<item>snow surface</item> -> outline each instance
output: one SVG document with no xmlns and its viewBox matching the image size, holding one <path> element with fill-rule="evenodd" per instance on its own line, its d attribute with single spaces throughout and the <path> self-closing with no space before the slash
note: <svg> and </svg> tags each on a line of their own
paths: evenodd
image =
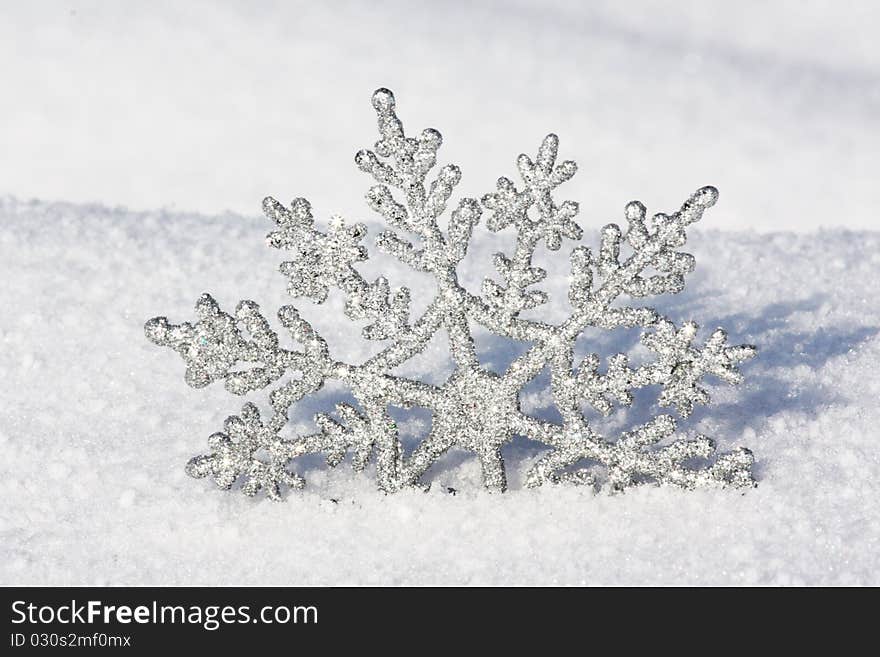
<svg viewBox="0 0 880 657">
<path fill-rule="evenodd" d="M 0 368 L 5 373 L 0 420 L 5 472 L 0 482 L 0 581 L 5 583 L 482 584 L 880 583 L 880 459 L 877 448 L 880 384 L 880 309 L 874 289 L 880 268 L 880 234 L 867 232 L 771 233 L 697 231 L 689 245 L 699 262 L 687 291 L 661 304 L 671 317 L 728 327 L 733 341 L 759 344 L 760 357 L 743 368 L 748 381 L 738 388 L 716 387 L 715 405 L 700 408 L 682 427 L 714 436 L 723 450 L 743 443 L 756 451 L 759 487 L 744 494 L 733 491 L 692 492 L 647 488 L 612 497 L 565 485 L 523 490 L 521 475 L 538 453 L 538 445 L 520 439 L 507 448 L 513 490 L 498 497 L 482 490 L 477 463 L 454 452 L 430 472 L 431 492 L 377 493 L 372 473 L 355 474 L 345 465 L 327 471 L 317 457 L 302 466 L 310 485 L 282 505 L 228 493 L 184 475 L 183 464 L 243 401 L 215 386 L 196 392 L 183 383 L 183 364 L 173 352 L 153 346 L 143 337 L 143 320 L 157 314 L 190 320 L 195 297 L 209 289 L 224 306 L 252 297 L 269 312 L 290 300 L 274 267 L 279 255 L 263 245 L 268 220 L 234 215 L 204 216 L 6 200 L 0 206 L 4 319 Z M 357 339 L 357 326 L 343 319 L 338 296 L 323 306 L 298 303 L 339 356 L 362 359 L 370 346 Z M 310 415 L 344 397 L 344 391 L 327 389 L 296 407 L 294 427 L 307 431 Z M 491 367 L 502 368 L 518 350 L 503 340 L 480 335 L 480 354 Z M 441 380 L 451 371 L 440 338 L 423 357 L 428 380 Z M 511 236 L 491 238 L 482 230 L 465 265 L 474 270 Z M 590 346 L 604 351 L 631 345 L 635 336 L 624 330 L 618 337 L 594 336 Z M 525 408 L 549 418 L 548 399 L 537 388 L 523 395 Z M 418 436 L 426 417 L 401 417 L 403 428 Z M 410 279 L 416 300 L 430 292 L 424 281 Z M 566 311 L 561 301 L 547 311 L 552 320 Z M 581 222 L 589 229 L 600 225 L 588 210 Z M 404 276 L 402 269 L 384 265 L 394 282 Z M 564 278 L 556 278 L 557 301 L 564 296 Z M 651 409 L 635 407 L 633 421 Z"/>
<path fill-rule="evenodd" d="M 875 211 L 880 203 L 880 45 L 876 2 L 679 2 L 427 3 L 166 3 L 30 2 L 4 8 L 0 28 L 0 75 L 9 94 L 0 111 L 0 332 L 0 584 L 48 584 L 880 584 L 880 457 L 878 451 L 880 376 L 880 242 Z M 536 444 L 520 439 L 506 448 L 512 490 L 499 497 L 483 492 L 476 462 L 455 452 L 430 472 L 432 491 L 378 494 L 372 474 L 325 468 L 317 458 L 302 464 L 309 486 L 280 505 L 227 493 L 184 475 L 183 465 L 243 402 L 215 385 L 199 392 L 185 386 L 180 358 L 145 341 L 142 322 L 156 314 L 187 321 L 198 294 L 208 290 L 227 308 L 250 297 L 270 316 L 287 302 L 277 254 L 263 245 L 269 222 L 255 215 L 263 195 L 309 197 L 321 222 L 335 211 L 357 221 L 370 217 L 361 197 L 369 182 L 352 165 L 352 154 L 375 141 L 369 93 L 380 84 L 394 89 L 407 127 L 437 126 L 445 136 L 441 159 L 463 166 L 462 195 L 482 195 L 551 129 L 561 136 L 561 156 L 579 161 L 580 173 L 562 189 L 580 202 L 587 243 L 635 197 L 653 211 L 672 210 L 699 185 L 717 184 L 722 196 L 687 245 L 699 264 L 686 292 L 658 304 L 672 319 L 728 328 L 733 343 L 752 342 L 761 348 L 741 387 L 713 387 L 714 405 L 700 408 L 681 429 L 712 435 L 722 450 L 745 444 L 756 452 L 759 487 L 746 493 L 645 488 L 614 497 L 566 486 L 524 491 L 521 476 L 539 452 Z M 335 355 L 357 361 L 371 353 L 335 297 L 322 306 L 296 302 L 329 341 Z M 462 271 L 472 290 L 489 270 L 489 255 L 512 241 L 480 229 Z M 450 370 L 442 338 L 403 371 L 441 382 Z M 379 256 L 363 269 L 412 286 L 417 310 L 429 283 Z M 346 397 L 344 390 L 329 388 L 297 406 L 293 430 L 311 430 L 310 417 Z M 499 370 L 524 348 L 480 333 L 477 342 L 486 365 Z M 545 314 L 556 321 L 565 314 L 565 257 L 547 260 L 554 298 Z M 634 345 L 636 331 L 590 334 L 579 345 L 605 354 Z M 522 395 L 525 409 L 553 418 L 541 380 Z M 415 440 L 430 418 L 416 413 L 397 418 Z M 641 422 L 652 410 L 642 402 L 624 419 Z"/>
</svg>

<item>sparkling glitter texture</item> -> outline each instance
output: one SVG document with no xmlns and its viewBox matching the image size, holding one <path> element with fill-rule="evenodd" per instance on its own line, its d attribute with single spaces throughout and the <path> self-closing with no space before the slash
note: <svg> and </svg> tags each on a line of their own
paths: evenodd
<svg viewBox="0 0 880 657">
<path fill-rule="evenodd" d="M 504 177 L 481 200 L 461 198 L 449 214 L 445 230 L 438 224 L 462 175 L 457 165 L 444 165 L 431 176 L 443 138 L 434 128 L 408 137 L 395 111 L 395 98 L 388 89 L 378 89 L 372 96 L 380 136 L 373 149 L 357 152 L 354 162 L 376 182 L 365 195 L 370 208 L 382 216 L 389 228 L 375 236 L 376 248 L 436 280 L 436 294 L 421 317 L 410 317 L 410 291 L 383 278 L 366 281 L 355 266 L 368 258 L 365 227 L 333 216 L 325 233 L 316 229 L 310 203 L 299 197 L 287 207 L 270 197 L 263 201 L 264 214 L 276 225 L 267 242 L 288 255 L 280 267 L 291 295 L 323 303 L 334 288 L 346 295 L 345 315 L 363 324 L 362 337 L 386 343 L 379 353 L 360 365 L 334 361 L 325 342 L 291 305 L 280 308 L 278 318 L 298 348 L 287 350 L 255 302 L 243 300 L 230 315 L 207 293 L 196 304 L 197 322 L 174 325 L 162 316 L 148 321 L 144 329 L 151 342 L 177 350 L 186 364 L 185 382 L 199 388 L 219 380 L 237 396 L 270 387 L 271 416 L 263 419 L 256 405 L 248 403 L 208 440 L 210 452 L 190 460 L 186 472 L 195 477 L 208 477 L 227 490 L 239 482 L 243 493 L 281 499 L 284 488 L 302 488 L 304 480 L 289 470 L 291 460 L 305 454 L 321 452 L 334 467 L 350 452 L 356 471 L 374 457 L 379 489 L 388 492 L 423 484 L 422 476 L 451 447 L 474 451 L 480 460 L 486 488 L 503 492 L 508 484 L 500 448 L 518 434 L 546 444 L 550 449 L 526 474 L 527 485 L 568 482 L 619 490 L 649 481 L 681 487 L 752 485 L 752 453 L 743 448 L 710 460 L 715 448 L 709 437 L 677 437 L 675 419 L 666 413 L 611 440 L 597 433 L 583 413 L 586 406 L 606 415 L 633 403 L 633 389 L 660 385 L 658 404 L 685 416 L 710 399 L 701 382 L 708 374 L 730 384 L 742 380 L 737 365 L 755 355 L 754 346 L 728 346 L 726 333 L 719 328 L 699 347 L 697 325 L 688 321 L 679 328 L 651 308 L 626 306 L 628 300 L 680 292 L 695 258 L 678 250 L 686 242 L 686 229 L 717 201 L 717 189 L 701 187 L 675 213 L 647 217 L 644 205 L 633 201 L 625 208 L 626 229 L 611 223 L 602 230 L 598 254 L 581 245 L 571 251 L 570 316 L 558 326 L 519 316 L 547 302 L 548 294 L 536 288 L 548 273 L 531 261 L 540 243 L 555 252 L 565 240 L 581 239 L 577 202 L 555 199 L 554 190 L 577 172 L 574 161 L 558 161 L 559 138 L 551 133 L 542 141 L 534 160 L 524 154 L 516 158 L 521 184 Z M 514 253 L 494 255 L 497 277 L 485 280 L 478 295 L 461 287 L 455 273 L 485 208 L 490 231 L 515 230 Z M 574 363 L 574 341 L 587 328 L 643 327 L 642 343 L 655 358 L 634 369 L 624 354 L 613 355 L 605 362 L 593 353 Z M 282 438 L 290 407 L 332 378 L 349 386 L 360 408 L 339 403 L 335 416 L 317 414 L 315 434 Z M 417 355 L 440 330 L 447 333 L 455 370 L 444 384 L 437 386 L 389 374 L 394 368 Z M 533 344 L 500 375 L 480 367 L 469 325 L 472 320 L 498 336 Z M 518 402 L 521 389 L 549 366 L 553 399 L 563 419 L 558 425 L 523 413 Z M 405 458 L 396 426 L 387 410 L 391 406 L 430 408 L 433 418 L 430 434 Z"/>
</svg>

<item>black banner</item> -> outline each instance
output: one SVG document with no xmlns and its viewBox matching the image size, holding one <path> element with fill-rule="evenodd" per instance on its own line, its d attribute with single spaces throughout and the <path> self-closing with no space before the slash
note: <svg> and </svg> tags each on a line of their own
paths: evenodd
<svg viewBox="0 0 880 657">
<path fill-rule="evenodd" d="M 859 613 L 850 613 L 846 604 L 803 606 L 794 596 L 814 596 L 815 592 L 688 589 L 662 590 L 637 589 L 285 588 L 41 588 L 14 587 L 2 589 L 4 634 L 2 654 L 11 655 L 38 650 L 82 649 L 156 655 L 157 651 L 182 649 L 248 651 L 276 646 L 292 654 L 308 647 L 334 652 L 342 645 L 359 644 L 366 649 L 416 652 L 426 647 L 445 647 L 444 654 L 470 651 L 476 641 L 544 650 L 555 644 L 561 652 L 569 640 L 588 645 L 612 640 L 623 650 L 641 645 L 653 649 L 698 640 L 701 635 L 715 643 L 722 635 L 743 643 L 768 634 L 791 636 L 833 627 L 833 610 L 855 627 Z"/>
</svg>

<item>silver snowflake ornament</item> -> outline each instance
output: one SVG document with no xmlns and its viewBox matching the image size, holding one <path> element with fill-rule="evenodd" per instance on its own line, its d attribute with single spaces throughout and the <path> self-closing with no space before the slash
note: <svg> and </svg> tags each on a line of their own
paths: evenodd
<svg viewBox="0 0 880 657">
<path fill-rule="evenodd" d="M 322 304 L 334 289 L 345 296 L 345 316 L 361 325 L 363 338 L 383 343 L 379 352 L 362 363 L 345 363 L 332 358 L 326 342 L 293 306 L 282 306 L 277 315 L 293 344 L 287 346 L 253 301 L 242 301 L 230 315 L 207 293 L 196 302 L 196 323 L 173 324 L 161 316 L 146 322 L 145 333 L 153 343 L 177 350 L 186 364 L 185 382 L 197 388 L 222 380 L 229 391 L 240 396 L 268 388 L 271 413 L 265 419 L 250 401 L 208 440 L 209 452 L 191 459 L 186 471 L 194 477 L 211 477 L 219 487 L 281 499 L 285 489 L 301 488 L 306 482 L 290 468 L 298 457 L 319 452 L 335 467 L 349 454 L 355 471 L 374 461 L 379 489 L 389 493 L 408 487 L 426 488 L 429 468 L 451 448 L 473 452 L 479 459 L 486 488 L 501 492 L 508 486 L 501 447 L 520 435 L 547 446 L 524 476 L 528 486 L 556 483 L 586 484 L 617 491 L 648 482 L 685 488 L 752 485 L 752 453 L 744 448 L 713 458 L 715 443 L 706 436 L 680 436 L 673 416 L 659 413 L 646 423 L 610 437 L 600 434 L 585 412 L 591 409 L 607 416 L 635 402 L 634 390 L 659 386 L 658 403 L 686 418 L 697 404 L 710 403 L 705 377 L 734 385 L 743 379 L 737 367 L 757 353 L 752 345 L 728 346 L 726 333 L 718 328 L 700 347 L 697 324 L 687 321 L 678 328 L 655 310 L 631 301 L 680 292 L 696 261 L 683 251 L 689 229 L 717 200 L 717 190 L 706 186 L 693 193 L 675 213 L 648 216 L 645 206 L 635 200 L 625 207 L 626 228 L 611 224 L 601 230 L 598 251 L 579 245 L 571 251 L 568 296 L 572 312 L 557 325 L 523 316 L 550 300 L 547 292 L 538 288 L 548 273 L 532 260 L 541 243 L 551 251 L 582 237 L 576 201 L 556 199 L 555 190 L 577 173 L 574 161 L 558 161 L 559 139 L 553 133 L 544 138 L 534 159 L 524 154 L 516 159 L 520 183 L 503 176 L 481 200 L 466 197 L 450 203 L 462 172 L 455 164 L 435 168 L 443 137 L 433 128 L 409 137 L 396 113 L 396 100 L 388 89 L 378 89 L 372 98 L 380 135 L 373 148 L 357 152 L 355 165 L 374 179 L 366 194 L 367 204 L 388 226 L 374 238 L 378 250 L 433 278 L 436 287 L 425 312 L 412 318 L 409 289 L 382 276 L 368 282 L 356 268 L 368 258 L 366 226 L 333 216 L 324 232 L 316 227 L 310 203 L 298 197 L 288 207 L 270 197 L 263 201 L 264 214 L 275 224 L 267 244 L 287 254 L 280 266 L 291 296 Z M 492 256 L 497 278 L 485 279 L 478 293 L 462 286 L 457 270 L 485 210 L 487 229 L 514 233 L 514 251 Z M 589 327 L 607 330 L 638 326 L 651 359 L 635 367 L 627 354 L 588 354 L 575 363 L 574 342 Z M 345 384 L 357 404 L 338 403 L 335 414 L 317 413 L 314 434 L 286 435 L 290 407 L 321 389 L 328 380 Z M 455 371 L 437 386 L 391 373 L 420 353 L 439 332 L 447 336 Z M 503 373 L 490 372 L 478 359 L 472 335 L 474 323 L 500 337 L 531 345 Z M 407 457 L 403 451 L 399 429 L 389 413 L 390 407 L 423 408 L 432 412 L 431 430 Z M 545 369 L 550 369 L 552 399 L 562 421 L 552 422 L 522 411 L 519 393 Z"/>
</svg>

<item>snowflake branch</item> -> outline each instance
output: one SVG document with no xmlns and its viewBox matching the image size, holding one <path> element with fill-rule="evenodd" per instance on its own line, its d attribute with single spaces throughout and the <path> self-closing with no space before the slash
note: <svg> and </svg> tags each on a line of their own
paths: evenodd
<svg viewBox="0 0 880 657">
<path fill-rule="evenodd" d="M 253 403 L 246 403 L 239 416 L 229 416 L 224 423 L 224 431 L 213 434 L 208 441 L 210 453 L 193 457 L 189 462 L 186 469 L 189 475 L 198 478 L 210 476 L 220 488 L 229 489 L 239 478 L 244 477 L 243 494 L 250 496 L 256 495 L 262 488 L 270 499 L 277 501 L 282 500 L 280 488 L 282 484 L 294 488 L 303 488 L 305 481 L 300 477 L 286 469 L 291 456 L 301 453 L 301 445 L 279 438 L 277 429 L 261 421 L 259 411 Z"/>
<path fill-rule="evenodd" d="M 604 280 L 600 287 L 588 293 L 577 305 L 572 315 L 549 337 L 519 358 L 510 366 L 509 371 L 524 383 L 532 379 L 553 357 L 553 353 L 566 347 L 589 325 L 605 328 L 651 324 L 656 321 L 657 316 L 654 310 L 638 308 L 609 308 L 612 303 L 627 290 L 633 288 L 645 269 L 660 260 L 666 261 L 670 250 L 684 243 L 686 226 L 699 220 L 706 209 L 717 201 L 717 190 L 711 187 L 704 187 L 691 196 L 676 213 L 660 221 L 644 241 L 634 239 L 635 251 L 623 264 L 618 262 L 619 252 L 616 240 L 606 239 L 603 274 Z M 575 270 L 574 282 L 580 289 L 584 289 L 585 277 L 583 270 Z M 592 263 L 587 251 L 579 250 L 575 262 Z M 605 234 L 609 236 L 616 232 L 606 228 Z M 628 212 L 628 216 L 636 217 L 639 213 Z M 612 267 L 611 262 L 619 263 Z"/>
<path fill-rule="evenodd" d="M 392 292 L 387 279 L 381 277 L 369 284 L 352 265 L 368 258 L 367 248 L 357 243 L 368 233 L 365 225 L 357 224 L 348 227 L 340 217 L 333 217 L 327 234 L 314 230 L 310 204 L 303 198 L 294 199 L 289 210 L 273 198 L 267 197 L 263 204 L 265 214 L 276 223 L 279 229 L 269 234 L 266 239 L 271 247 L 293 251 L 293 259 L 280 264 L 280 271 L 289 279 L 288 292 L 295 297 L 305 296 L 320 304 L 326 300 L 330 287 L 336 287 L 347 295 L 345 314 L 352 320 L 368 319 L 371 323 L 362 329 L 363 338 L 370 340 L 383 340 L 408 333 L 410 294 L 409 288 L 402 287 Z"/>
<path fill-rule="evenodd" d="M 166 317 L 155 317 L 145 324 L 145 334 L 154 344 L 170 347 L 180 354 L 186 365 L 185 381 L 192 387 L 200 388 L 220 379 L 224 380 L 226 389 L 234 394 L 241 395 L 270 385 L 283 376 L 288 370 L 321 372 L 325 365 L 325 345 L 320 337 L 303 329 L 293 308 L 285 307 L 279 310 L 279 318 L 285 327 L 294 329 L 294 337 L 304 343 L 306 348 L 301 352 L 280 348 L 278 337 L 261 313 L 257 304 L 251 301 L 240 301 L 233 316 L 223 312 L 214 298 L 205 292 L 196 303 L 195 310 L 198 320 L 195 324 L 185 323 L 178 325 L 170 324 Z M 250 364 L 257 364 L 249 369 L 236 369 L 237 365 Z"/>
<path fill-rule="evenodd" d="M 659 415 L 650 422 L 622 435 L 614 442 L 607 442 L 590 430 L 574 431 L 525 417 L 520 419 L 520 429 L 528 435 L 541 435 L 543 440 L 555 445 L 555 449 L 535 465 L 528 474 L 527 485 L 534 487 L 548 482 L 592 483 L 593 479 L 588 471 L 563 472 L 563 469 L 583 460 L 592 460 L 604 465 L 608 474 L 608 482 L 613 490 L 620 490 L 648 481 L 690 489 L 700 487 L 747 487 L 755 485 L 750 470 L 754 460 L 750 451 L 743 449 L 719 456 L 714 463 L 704 468 L 688 468 L 686 462 L 693 459 L 708 459 L 715 450 L 715 443 L 704 435 L 691 439 L 679 439 L 657 448 L 659 442 L 672 438 L 676 428 L 674 419 L 667 415 Z"/>
<path fill-rule="evenodd" d="M 710 400 L 709 393 L 698 384 L 705 375 L 712 375 L 731 385 L 739 384 L 743 378 L 736 366 L 741 363 L 756 356 L 758 351 L 751 345 L 727 346 L 727 333 L 722 329 L 716 329 L 709 338 L 702 349 L 694 348 L 692 344 L 699 327 L 695 322 L 686 322 L 678 331 L 672 322 L 664 319 L 659 321 L 654 332 L 642 335 L 642 343 L 657 355 L 657 360 L 632 374 L 645 384 L 661 384 L 664 389 L 658 400 L 660 406 L 675 406 L 681 416 L 686 417 L 692 413 L 695 404 L 708 404 Z"/>
<path fill-rule="evenodd" d="M 688 254 L 677 253 L 675 249 L 686 242 L 686 227 L 699 220 L 707 209 L 715 204 L 718 194 L 714 187 L 703 187 L 695 192 L 674 215 L 654 215 L 652 228 L 649 232 L 644 223 L 644 206 L 637 202 L 628 204 L 626 214 L 631 226 L 626 237 L 635 252 L 621 264 L 620 259 L 621 230 L 613 223 L 604 229 L 599 261 L 594 263 L 588 251 L 580 251 L 578 258 L 584 265 L 595 264 L 603 280 L 599 288 L 581 298 L 574 313 L 562 327 L 562 335 L 575 338 L 585 327 L 591 325 L 609 328 L 607 319 L 602 318 L 612 303 L 623 294 L 636 297 L 651 294 L 676 293 L 682 289 L 684 273 L 693 269 L 693 258 Z M 634 326 L 650 324 L 657 314 L 648 314 L 645 309 L 624 308 L 612 315 L 618 325 Z M 668 273 L 645 280 L 642 274 L 650 266 Z"/>
<path fill-rule="evenodd" d="M 420 351 L 442 324 L 446 325 L 451 337 L 453 356 L 457 361 L 471 363 L 476 361 L 466 314 L 465 299 L 455 277 L 455 265 L 464 257 L 474 227 L 479 220 L 481 209 L 474 199 L 462 199 L 450 219 L 447 236 L 443 235 L 437 222 L 462 174 L 456 165 L 444 165 L 426 190 L 424 179 L 436 163 L 436 155 L 443 138 L 437 130 L 426 129 L 416 138 L 406 137 L 402 123 L 396 115 L 394 95 L 386 89 L 379 89 L 373 94 L 372 104 L 377 113 L 380 138 L 374 150 L 361 150 L 354 159 L 361 170 L 370 174 L 380 184 L 371 188 L 367 194 L 368 205 L 385 218 L 390 225 L 413 233 L 422 238 L 424 248 L 418 249 L 409 241 L 390 231 L 381 232 L 377 240 L 377 248 L 393 255 L 412 268 L 433 274 L 437 282 L 437 294 L 424 315 L 409 332 L 368 362 L 369 367 L 376 369 L 395 366 Z M 405 193 L 406 205 L 397 202 L 389 187 L 397 188 Z"/>
<path fill-rule="evenodd" d="M 484 281 L 482 292 L 489 305 L 505 318 L 515 318 L 522 311 L 536 307 L 548 301 L 546 293 L 539 291 L 527 291 L 528 287 L 544 279 L 547 271 L 532 266 L 532 257 L 537 246 L 543 239 L 550 250 L 559 250 L 563 237 L 579 240 L 583 231 L 573 220 L 578 211 L 578 204 L 567 200 L 557 206 L 552 196 L 552 190 L 572 177 L 578 168 L 573 161 L 565 161 L 557 166 L 558 137 L 551 133 L 542 141 L 535 163 L 525 153 L 519 156 L 517 164 L 526 189 L 518 191 L 513 182 L 504 177 L 498 179 L 496 192 L 483 196 L 483 205 L 493 212 L 487 223 L 490 230 L 499 231 L 512 224 L 517 229 L 517 243 L 513 258 L 508 258 L 502 253 L 495 254 L 494 263 L 505 284 L 500 284 L 490 279 Z M 538 217 L 532 218 L 528 212 L 534 207 L 537 211 Z"/>
</svg>

